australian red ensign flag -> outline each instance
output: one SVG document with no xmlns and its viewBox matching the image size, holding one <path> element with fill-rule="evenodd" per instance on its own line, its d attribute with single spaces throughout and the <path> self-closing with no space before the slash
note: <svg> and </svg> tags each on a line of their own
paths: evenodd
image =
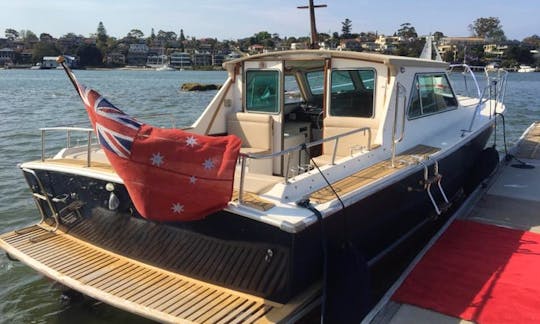
<svg viewBox="0 0 540 324">
<path fill-rule="evenodd" d="M 241 140 L 234 135 L 215 137 L 200 135 L 177 129 L 164 129 L 144 124 L 131 117 L 116 107 L 94 90 L 87 88 L 75 81 L 100 144 L 113 168 L 123 181 L 138 212 L 145 218 L 161 222 L 198 220 L 225 207 L 231 199 L 235 166 L 241 145 Z"/>
</svg>

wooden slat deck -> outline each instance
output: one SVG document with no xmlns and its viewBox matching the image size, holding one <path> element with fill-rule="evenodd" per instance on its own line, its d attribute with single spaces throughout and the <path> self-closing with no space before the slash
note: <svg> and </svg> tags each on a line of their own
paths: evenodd
<svg viewBox="0 0 540 324">
<path fill-rule="evenodd" d="M 412 164 L 418 163 L 419 160 L 425 159 L 430 155 L 438 152 L 440 148 L 424 145 L 418 145 L 396 156 L 396 160 L 395 167 L 392 167 L 390 160 L 382 161 L 332 184 L 332 186 L 337 193 L 341 195 L 351 192 L 356 189 L 360 188 L 381 178 L 396 172 L 401 169 Z M 327 202 L 336 199 L 335 193 L 330 188 L 326 187 L 311 194 L 310 201 L 319 204 Z"/>
<path fill-rule="evenodd" d="M 258 297 L 207 283 L 145 264 L 105 250 L 87 243 L 59 230 L 54 233 L 49 232 L 50 227 L 44 224 L 40 224 L 4 234 L 0 238 L 0 247 L 19 260 L 52 279 L 94 298 L 128 311 L 160 322 L 231 323 L 257 323 L 280 322 L 316 298 L 319 290 L 318 286 L 313 287 L 287 304 L 280 304 Z"/>
<path fill-rule="evenodd" d="M 262 211 L 266 211 L 270 209 L 275 206 L 273 203 L 266 200 L 262 198 L 258 195 L 254 193 L 248 192 L 244 192 L 243 195 L 243 204 L 252 208 L 257 209 Z M 232 201 L 238 201 L 239 199 L 239 191 L 235 189 L 232 196 Z"/>
</svg>

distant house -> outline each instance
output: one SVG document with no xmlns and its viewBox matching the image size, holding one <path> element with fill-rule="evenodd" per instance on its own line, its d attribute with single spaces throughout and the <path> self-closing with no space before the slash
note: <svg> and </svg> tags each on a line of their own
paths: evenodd
<svg viewBox="0 0 540 324">
<path fill-rule="evenodd" d="M 343 39 L 341 40 L 340 41 L 340 45 L 339 45 L 341 50 L 356 51 L 361 51 L 362 49 L 361 43 L 360 40 L 356 39 Z"/>
<path fill-rule="evenodd" d="M 212 57 L 212 65 L 215 66 L 221 66 L 223 63 L 225 59 L 225 55 L 223 54 L 214 54 Z"/>
<path fill-rule="evenodd" d="M 126 62 L 126 58 L 124 54 L 117 52 L 112 52 L 114 53 L 109 53 L 106 58 L 106 63 L 109 65 L 125 65 Z"/>
<path fill-rule="evenodd" d="M 291 43 L 290 48 L 292 50 L 296 50 L 307 49 L 307 45 L 304 43 Z"/>
<path fill-rule="evenodd" d="M 15 59 L 15 52 L 13 49 L 9 48 L 3 48 L 1 49 L 0 50 L 0 66 L 3 66 L 7 64 L 11 64 L 14 63 Z"/>
<path fill-rule="evenodd" d="M 263 45 L 258 44 L 254 44 L 249 46 L 248 49 L 249 52 L 255 54 L 259 54 L 264 52 L 265 48 Z"/>
<path fill-rule="evenodd" d="M 396 51 L 399 44 L 406 40 L 402 37 L 396 36 L 391 36 L 379 35 L 377 39 L 375 41 L 375 45 L 376 43 L 378 47 L 378 51 L 385 53 L 392 53 Z"/>
<path fill-rule="evenodd" d="M 59 65 L 57 62 L 57 56 L 44 56 L 41 63 L 41 68 L 44 69 L 53 69 L 58 67 Z M 76 57 L 68 55 L 64 55 L 66 65 L 71 68 L 77 67 L 77 61 Z"/>
<path fill-rule="evenodd" d="M 188 53 L 178 51 L 176 52 L 171 53 L 170 58 L 170 65 L 181 68 L 185 68 L 190 67 L 192 66 L 192 62 L 191 57 Z"/>
<path fill-rule="evenodd" d="M 503 58 L 501 57 L 505 54 L 504 53 L 508 48 L 508 46 L 506 45 L 491 44 L 487 44 L 483 46 L 485 54 L 492 57 Z"/>
<path fill-rule="evenodd" d="M 210 53 L 204 52 L 206 53 L 195 53 L 193 56 L 193 65 L 196 66 L 211 66 L 212 64 L 212 56 Z"/>
<path fill-rule="evenodd" d="M 145 44 L 130 44 L 130 46 L 128 50 L 127 59 L 126 57 L 127 64 L 135 66 L 144 66 L 146 65 L 149 49 L 147 45 Z"/>
</svg>

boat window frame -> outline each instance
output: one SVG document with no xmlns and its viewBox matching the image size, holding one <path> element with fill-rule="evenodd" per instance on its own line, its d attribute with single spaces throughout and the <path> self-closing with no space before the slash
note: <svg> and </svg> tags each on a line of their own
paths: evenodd
<svg viewBox="0 0 540 324">
<path fill-rule="evenodd" d="M 407 120 L 413 120 L 446 112 L 456 110 L 459 108 L 459 101 L 455 93 L 447 73 L 443 71 L 439 72 L 421 72 L 415 73 L 409 96 L 406 112 Z M 410 115 L 413 99 L 413 91 L 417 91 L 416 87 L 416 83 L 419 77 L 424 75 L 439 75 L 444 76 L 445 79 L 456 103 L 456 106 L 449 106 L 445 109 L 434 111 L 436 112 L 424 113 L 423 109 L 418 116 L 412 116 Z"/>
<path fill-rule="evenodd" d="M 330 73 L 328 85 L 328 101 L 327 116 L 335 117 L 352 118 L 376 119 L 376 111 L 377 89 L 377 81 L 378 77 L 377 70 L 372 67 L 344 67 L 342 68 L 334 68 L 330 70 Z M 336 71 L 373 71 L 373 83 L 372 106 L 372 111 L 371 116 L 350 116 L 336 115 L 332 114 L 332 85 L 333 73 Z"/>
<path fill-rule="evenodd" d="M 245 81 L 243 87 L 243 97 L 244 105 L 243 110 L 247 113 L 261 114 L 276 115 L 280 115 L 282 111 L 282 86 L 284 82 L 284 75 L 280 69 L 272 68 L 258 69 L 260 68 L 249 68 L 244 71 L 244 79 Z M 277 72 L 277 82 L 276 97 L 277 111 L 248 110 L 248 100 L 247 96 L 248 92 L 248 84 L 247 77 L 248 73 L 253 71 L 260 72 Z"/>
</svg>

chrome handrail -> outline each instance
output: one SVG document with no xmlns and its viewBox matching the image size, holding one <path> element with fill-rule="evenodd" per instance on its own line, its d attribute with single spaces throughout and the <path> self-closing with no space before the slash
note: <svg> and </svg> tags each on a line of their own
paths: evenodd
<svg viewBox="0 0 540 324">
<path fill-rule="evenodd" d="M 245 170 L 247 163 L 246 164 L 247 159 L 252 159 L 256 160 L 261 159 L 268 159 L 278 157 L 298 151 L 299 152 L 305 149 L 313 147 L 329 141 L 335 141 L 333 151 L 331 164 L 335 164 L 337 145 L 340 138 L 361 132 L 368 134 L 368 138 L 367 151 L 371 150 L 371 139 L 372 137 L 371 128 L 367 127 L 363 127 L 340 134 L 303 144 L 297 145 L 278 152 L 263 154 L 240 153 L 239 155 L 241 167 L 239 194 L 239 203 L 242 204 L 243 200 L 243 193 L 245 177 Z M 284 174 L 285 183 L 288 183 L 289 177 L 288 169 Z"/>
<path fill-rule="evenodd" d="M 452 64 L 449 69 L 449 73 L 452 73 L 455 68 L 463 68 L 465 73 L 466 71 L 474 81 L 478 95 L 478 101 L 476 104 L 475 109 L 468 128 L 463 130 L 462 137 L 468 132 L 471 132 L 477 115 L 485 108 L 484 103 L 489 102 L 489 118 L 492 118 L 497 111 L 499 104 L 503 104 L 506 92 L 506 88 L 508 72 L 504 70 L 500 69 L 495 70 L 496 75 L 492 77 L 489 72 L 485 67 L 471 66 L 464 64 Z M 474 73 L 473 68 L 484 73 L 486 80 L 486 85 L 483 89 L 479 86 L 478 81 Z M 466 80 L 466 76 L 464 73 L 465 83 L 465 90 L 468 94 L 469 92 L 468 86 Z"/>
<path fill-rule="evenodd" d="M 94 131 L 92 128 L 75 127 L 65 126 L 60 127 L 50 127 L 40 128 L 41 134 L 41 161 L 44 162 L 45 160 L 45 147 L 46 137 L 45 135 L 47 131 L 66 131 L 67 144 L 66 148 L 71 148 L 71 132 L 87 132 L 87 153 L 86 166 L 89 167 L 91 166 L 91 147 L 92 143 L 91 138 Z"/>
<path fill-rule="evenodd" d="M 403 85 L 398 82 L 397 85 L 397 90 L 394 111 L 394 119 L 392 135 L 391 159 L 391 163 L 392 167 L 395 167 L 394 161 L 395 159 L 396 144 L 402 141 L 404 137 L 406 113 L 405 111 L 406 107 L 406 89 Z M 401 132 L 399 138 L 396 138 L 397 126 L 398 115 L 399 105 L 399 99 L 402 94 L 403 96 L 403 112 L 402 119 Z"/>
</svg>

